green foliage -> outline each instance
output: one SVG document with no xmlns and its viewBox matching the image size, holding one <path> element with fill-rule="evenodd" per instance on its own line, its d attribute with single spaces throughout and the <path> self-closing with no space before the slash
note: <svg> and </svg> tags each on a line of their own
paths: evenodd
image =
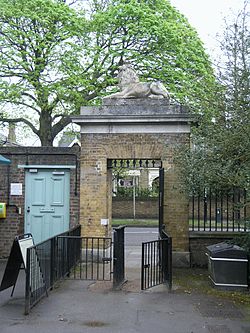
<svg viewBox="0 0 250 333">
<path fill-rule="evenodd" d="M 134 64 L 142 79 L 146 81 L 154 79 L 162 81 L 172 94 L 173 98 L 180 102 L 194 107 L 200 111 L 205 107 L 207 112 L 208 108 L 207 102 L 211 99 L 215 83 L 212 69 L 207 55 L 204 50 L 203 45 L 196 32 L 189 24 L 186 18 L 170 5 L 169 1 L 165 0 L 143 1 L 132 0 L 130 1 L 123 0 L 117 1 L 110 0 L 105 2 L 105 6 L 98 9 L 93 15 L 93 19 L 96 40 L 95 45 L 100 44 L 100 59 L 104 59 L 108 53 L 121 63 L 125 60 L 129 61 Z"/>
<path fill-rule="evenodd" d="M 199 113 L 209 115 L 213 108 L 210 103 L 214 95 L 215 83 L 213 72 L 208 57 L 196 32 L 189 24 L 185 17 L 169 4 L 168 0 L 139 1 L 135 0 L 92 0 L 85 12 L 77 8 L 73 8 L 64 1 L 54 0 L 0 0 L 0 47 L 1 51 L 0 66 L 0 101 L 18 106 L 21 115 L 14 118 L 2 116 L 2 121 L 17 122 L 21 121 L 28 125 L 41 141 L 42 145 L 52 145 L 54 138 L 70 121 L 69 114 L 78 113 L 81 105 L 92 105 L 100 103 L 100 98 L 115 89 L 115 75 L 119 66 L 125 61 L 130 61 L 141 76 L 142 80 L 160 80 L 165 84 L 175 100 L 188 105 Z"/>
<path fill-rule="evenodd" d="M 135 194 L 136 198 L 143 198 L 158 197 L 159 192 L 155 189 L 145 188 L 140 188 L 136 187 L 135 190 Z M 117 187 L 117 191 L 116 195 L 117 197 L 128 198 L 132 198 L 133 196 L 133 187 Z"/>
<path fill-rule="evenodd" d="M 234 244 L 239 246 L 241 247 L 250 254 L 250 233 L 248 232 L 246 233 L 245 233 L 236 237 L 229 241 L 230 244 Z"/>
<path fill-rule="evenodd" d="M 250 66 L 249 62 L 250 50 L 250 38 L 248 22 L 249 18 L 245 7 L 235 19 L 233 23 L 226 25 L 225 33 L 221 42 L 222 50 L 224 53 L 223 63 L 218 68 L 218 82 L 220 82 L 220 88 L 216 91 L 215 98 L 217 102 L 217 110 L 212 121 L 206 118 L 200 118 L 199 127 L 193 129 L 192 138 L 193 145 L 191 150 L 187 147 L 179 153 L 178 159 L 180 166 L 180 172 L 189 191 L 199 192 L 205 187 L 210 187 L 216 189 L 220 189 L 241 188 L 249 190 L 250 186 L 250 111 L 249 107 L 250 95 L 249 83 L 250 81 Z"/>
<path fill-rule="evenodd" d="M 40 137 L 42 145 L 48 145 L 52 144 L 54 137 L 70 120 L 60 115 L 62 112 L 67 114 L 70 83 L 70 78 L 64 76 L 60 68 L 62 64 L 66 65 L 69 60 L 66 52 L 84 34 L 85 24 L 84 16 L 70 9 L 63 1 L 41 0 L 11 0 L 7 2 L 0 0 L 0 47 L 1 51 L 0 66 L 0 101 L 20 106 L 21 116 L 14 118 L 12 122 L 23 121 Z M 30 114 L 31 110 L 35 116 L 32 122 L 23 113 L 27 110 Z M 2 120 L 6 122 L 9 118 L 3 116 Z"/>
</svg>

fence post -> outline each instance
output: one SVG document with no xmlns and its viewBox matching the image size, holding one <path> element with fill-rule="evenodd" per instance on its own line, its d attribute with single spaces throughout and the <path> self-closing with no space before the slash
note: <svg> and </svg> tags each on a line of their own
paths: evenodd
<svg viewBox="0 0 250 333">
<path fill-rule="evenodd" d="M 27 248 L 26 268 L 25 270 L 26 272 L 25 292 L 25 309 L 24 313 L 25 315 L 29 314 L 30 310 L 30 296 L 31 298 L 30 291 L 30 269 L 31 265 L 30 260 L 31 258 L 30 253 L 31 249 Z"/>
<path fill-rule="evenodd" d="M 114 238 L 113 259 L 114 260 L 113 267 L 113 287 L 116 288 L 120 285 L 125 281 L 125 268 L 124 241 L 124 232 L 125 226 L 120 226 L 116 228 L 114 228 Z"/>
<path fill-rule="evenodd" d="M 168 283 L 169 289 L 171 292 L 172 288 L 172 237 L 168 237 L 168 258 L 167 263 L 168 279 Z"/>
<path fill-rule="evenodd" d="M 51 263 L 50 272 L 50 288 L 52 289 L 54 285 L 55 277 L 55 273 L 57 265 L 56 266 L 55 258 L 56 260 L 55 251 L 55 247 L 56 237 L 52 237 L 54 238 L 51 238 L 51 258 L 50 265 Z"/>
</svg>

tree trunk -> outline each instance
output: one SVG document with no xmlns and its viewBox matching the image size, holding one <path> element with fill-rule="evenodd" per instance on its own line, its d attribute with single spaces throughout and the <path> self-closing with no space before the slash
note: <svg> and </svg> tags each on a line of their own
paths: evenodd
<svg viewBox="0 0 250 333">
<path fill-rule="evenodd" d="M 54 138 L 52 134 L 52 120 L 50 112 L 44 111 L 42 111 L 40 117 L 40 124 L 39 135 L 40 141 L 42 146 L 53 146 L 53 142 Z"/>
</svg>

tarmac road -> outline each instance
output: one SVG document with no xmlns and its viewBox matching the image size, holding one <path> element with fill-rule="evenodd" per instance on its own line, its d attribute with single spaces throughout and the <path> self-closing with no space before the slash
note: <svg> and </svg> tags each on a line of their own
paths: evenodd
<svg viewBox="0 0 250 333">
<path fill-rule="evenodd" d="M 142 242 L 146 242 L 156 240 L 158 239 L 158 228 L 142 227 L 126 227 L 125 230 L 125 246 L 141 246 Z"/>
</svg>

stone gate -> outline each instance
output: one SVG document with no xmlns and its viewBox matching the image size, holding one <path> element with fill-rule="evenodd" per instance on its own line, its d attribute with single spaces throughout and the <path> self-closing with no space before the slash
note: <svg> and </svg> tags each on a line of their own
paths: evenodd
<svg viewBox="0 0 250 333">
<path fill-rule="evenodd" d="M 164 183 L 164 222 L 167 231 L 173 239 L 173 260 L 177 266 L 188 266 L 190 261 L 189 250 L 188 200 L 180 189 L 180 181 L 173 157 L 173 150 L 178 145 L 188 144 L 190 139 L 190 118 L 186 109 L 179 105 L 170 103 L 168 98 L 146 98 L 104 98 L 101 106 L 81 107 L 81 115 L 72 117 L 73 122 L 81 125 L 81 163 L 80 190 L 80 222 L 85 236 L 109 236 L 111 232 L 112 204 L 112 172 L 108 167 L 108 160 L 113 159 L 146 159 L 161 160 L 165 172 Z"/>
</svg>

